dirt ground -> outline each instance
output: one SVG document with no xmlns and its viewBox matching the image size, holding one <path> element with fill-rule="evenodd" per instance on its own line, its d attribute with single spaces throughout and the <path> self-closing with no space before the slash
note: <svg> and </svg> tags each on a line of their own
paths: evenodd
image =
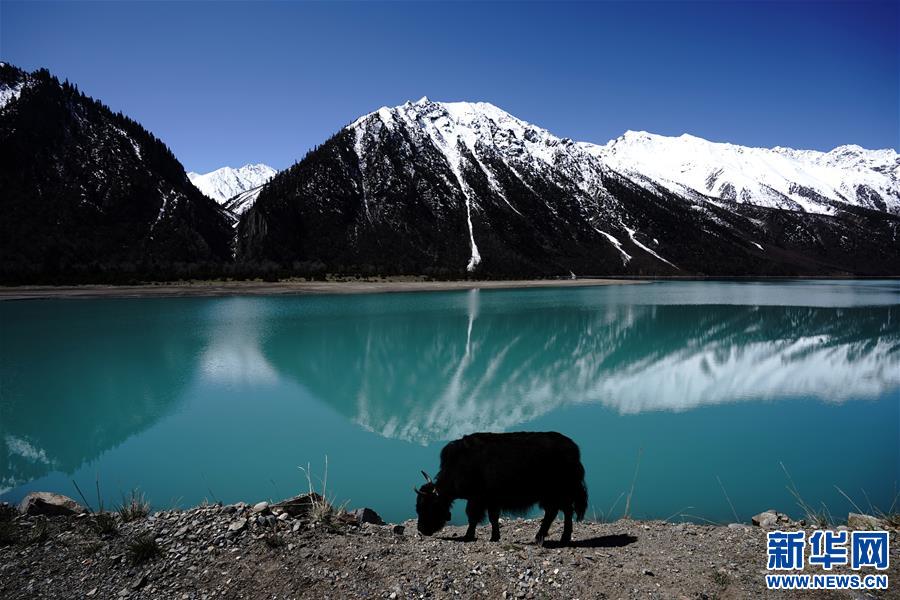
<svg viewBox="0 0 900 600">
<path fill-rule="evenodd" d="M 806 592 L 768 591 L 765 586 L 766 531 L 750 525 L 715 526 L 655 521 L 620 520 L 612 523 L 576 522 L 573 547 L 537 547 L 532 541 L 538 525 L 536 521 L 504 520 L 499 543 L 490 543 L 488 526 L 480 528 L 478 541 L 462 543 L 463 527 L 447 527 L 435 537 L 420 537 L 412 521 L 399 525 L 352 524 L 341 520 L 313 521 L 308 516 L 295 518 L 240 504 L 161 512 L 124 524 L 118 516 L 102 525 L 95 516 L 61 517 L 16 517 L 5 523 L 0 548 L 0 597 L 9 600 L 32 598 L 290 599 L 295 598 L 631 598 L 716 599 L 771 598 L 900 598 L 896 589 L 878 592 Z M 892 534 L 889 576 L 900 587 L 898 546 Z M 562 524 L 555 524 L 550 539 L 558 539 Z"/>
<path fill-rule="evenodd" d="M 592 286 L 646 283 L 650 280 L 625 280 L 596 278 L 547 280 L 429 281 L 413 277 L 364 280 L 322 281 L 291 281 L 271 282 L 249 281 L 207 281 L 128 285 L 28 286 L 0 286 L 0 300 L 13 300 L 59 298 L 93 298 L 116 297 L 128 298 L 147 297 L 200 297 L 242 295 L 350 294 L 466 290 L 475 288 L 484 289 L 538 288 L 555 287 L 588 287 Z"/>
</svg>

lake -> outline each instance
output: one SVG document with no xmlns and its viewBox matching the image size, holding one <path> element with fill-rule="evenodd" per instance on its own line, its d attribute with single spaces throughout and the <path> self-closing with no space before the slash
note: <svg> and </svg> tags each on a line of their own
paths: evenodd
<svg viewBox="0 0 900 600">
<path fill-rule="evenodd" d="M 215 501 L 279 499 L 308 489 L 307 465 L 318 489 L 327 462 L 327 494 L 348 507 L 370 506 L 391 522 L 414 517 L 414 486 L 423 482 L 419 470 L 436 473 L 440 448 L 447 441 L 473 431 L 559 430 L 581 446 L 589 493 L 589 518 L 621 517 L 632 485 L 631 516 L 729 522 L 772 508 L 803 516 L 789 485 L 809 504 L 844 520 L 851 506 L 839 487 L 863 510 L 888 509 L 896 497 L 900 475 L 900 281 L 668 282 L 597 287 L 358 295 L 8 301 L 0 304 L 0 500 L 16 501 L 32 490 L 57 491 L 78 498 L 73 479 L 96 506 L 95 480 L 108 507 L 138 487 L 158 509 Z M 453 520 L 463 521 L 463 503 L 456 503 Z"/>
</svg>

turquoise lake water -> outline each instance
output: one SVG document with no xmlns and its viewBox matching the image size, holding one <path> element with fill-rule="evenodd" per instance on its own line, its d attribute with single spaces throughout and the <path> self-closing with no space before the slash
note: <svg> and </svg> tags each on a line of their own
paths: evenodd
<svg viewBox="0 0 900 600">
<path fill-rule="evenodd" d="M 800 517 L 784 467 L 805 500 L 843 520 L 851 506 L 834 486 L 839 486 L 862 508 L 890 508 L 900 479 L 900 281 L 791 282 L 671 282 L 603 287 L 328 296 L 13 301 L 0 305 L 0 500 L 16 501 L 32 489 L 56 491 L 78 497 L 71 480 L 77 481 L 93 504 L 97 478 L 108 506 L 136 486 L 159 508 L 191 506 L 206 499 L 230 502 L 281 498 L 308 489 L 302 465 L 321 478 L 328 459 L 328 494 L 351 507 L 371 506 L 392 522 L 415 516 L 413 486 L 421 483 L 420 469 L 435 473 L 441 446 L 447 441 L 473 431 L 556 430 L 572 437 L 582 448 L 590 499 L 589 516 L 618 518 L 634 478 L 631 512 L 636 517 L 728 521 L 743 519 L 772 506 Z M 457 522 L 463 518 L 462 502 L 453 509 Z"/>
</svg>

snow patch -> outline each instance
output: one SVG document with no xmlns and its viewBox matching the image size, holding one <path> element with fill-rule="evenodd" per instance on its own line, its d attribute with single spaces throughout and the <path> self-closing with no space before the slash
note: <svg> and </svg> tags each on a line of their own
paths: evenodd
<svg viewBox="0 0 900 600">
<path fill-rule="evenodd" d="M 629 254 L 625 252 L 619 240 L 610 234 L 603 231 L 595 227 L 594 226 L 594 230 L 608 239 L 616 248 L 622 256 L 623 265 L 627 265 L 627 264 L 632 258 Z"/>
<path fill-rule="evenodd" d="M 0 87 L 0 109 L 3 109 L 8 104 L 20 96 L 26 82 L 22 81 L 12 86 L 4 85 Z"/>
<path fill-rule="evenodd" d="M 678 267 L 666 259 L 662 257 L 654 251 L 637 240 L 635 237 L 636 230 L 631 229 L 626 227 L 626 231 L 627 231 L 632 242 L 647 252 L 661 261 L 671 266 L 676 269 L 680 270 Z"/>
</svg>

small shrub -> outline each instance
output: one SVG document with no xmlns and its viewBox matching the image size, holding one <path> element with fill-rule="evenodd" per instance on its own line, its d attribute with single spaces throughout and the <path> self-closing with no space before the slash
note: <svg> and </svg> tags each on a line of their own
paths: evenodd
<svg viewBox="0 0 900 600">
<path fill-rule="evenodd" d="M 18 542 L 19 540 L 18 528 L 14 522 L 10 521 L 0 521 L 0 547 L 12 545 Z"/>
<path fill-rule="evenodd" d="M 38 545 L 43 544 L 49 537 L 49 528 L 47 523 L 45 520 L 41 520 L 34 526 L 30 535 L 27 540 L 28 543 Z"/>
<path fill-rule="evenodd" d="M 18 511 L 13 507 L 6 503 L 2 503 L 0 506 L 0 523 L 10 522 L 14 520 L 18 515 Z"/>
<path fill-rule="evenodd" d="M 103 547 L 103 543 L 97 541 L 93 541 L 83 545 L 83 549 L 85 554 L 89 556 L 95 555 Z"/>
<path fill-rule="evenodd" d="M 91 522 L 91 526 L 98 535 L 105 536 L 112 536 L 118 534 L 118 528 L 115 518 L 112 514 L 105 512 L 95 514 Z"/>
<path fill-rule="evenodd" d="M 321 484 L 321 494 L 316 492 L 312 480 L 311 471 L 309 463 L 306 468 L 298 467 L 306 474 L 309 492 L 308 496 L 311 502 L 307 517 L 312 523 L 321 525 L 334 532 L 341 531 L 342 524 L 338 518 L 344 510 L 346 502 L 336 508 L 328 498 L 327 482 L 328 478 L 328 459 L 326 455 L 324 474 Z"/>
<path fill-rule="evenodd" d="M 128 497 L 124 496 L 122 502 L 117 511 L 123 522 L 125 523 L 144 518 L 150 514 L 150 505 L 143 493 L 133 489 Z"/>
<path fill-rule="evenodd" d="M 276 549 L 281 547 L 286 544 L 285 538 L 276 532 L 272 532 L 268 533 L 264 536 L 264 541 L 267 546 L 271 549 Z"/>
<path fill-rule="evenodd" d="M 144 534 L 130 541 L 127 546 L 127 555 L 132 565 L 136 566 L 154 558 L 160 555 L 162 552 L 160 547 L 152 534 Z"/>
</svg>

